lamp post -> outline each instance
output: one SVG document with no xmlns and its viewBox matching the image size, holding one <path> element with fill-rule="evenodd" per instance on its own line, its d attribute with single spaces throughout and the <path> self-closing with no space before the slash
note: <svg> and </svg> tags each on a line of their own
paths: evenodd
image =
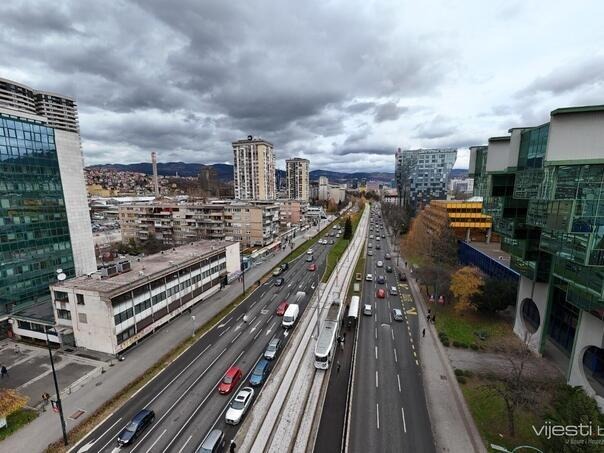
<svg viewBox="0 0 604 453">
<path fill-rule="evenodd" d="M 64 444 L 66 447 L 68 444 L 67 434 L 66 431 L 66 427 L 60 395 L 56 373 L 54 363 L 52 352 L 48 335 L 48 326 L 45 326 L 45 330 L 47 346 L 48 348 L 51 366 L 57 401 L 57 404 L 59 412 L 62 431 Z"/>
<path fill-rule="evenodd" d="M 191 315 L 192 327 L 192 336 L 194 339 L 195 335 L 195 315 Z"/>
</svg>

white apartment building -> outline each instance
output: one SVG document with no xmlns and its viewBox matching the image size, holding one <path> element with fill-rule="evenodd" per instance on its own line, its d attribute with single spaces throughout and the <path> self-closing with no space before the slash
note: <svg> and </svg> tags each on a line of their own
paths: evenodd
<svg viewBox="0 0 604 453">
<path fill-rule="evenodd" d="M 241 200 L 274 200 L 276 196 L 275 165 L 275 158 L 273 149 L 273 145 L 269 142 L 249 135 L 247 139 L 239 140 L 232 143 L 234 156 L 234 194 L 236 199 Z"/>
<path fill-rule="evenodd" d="M 287 189 L 287 198 L 297 200 L 308 201 L 309 197 L 309 167 L 310 163 L 309 160 L 300 158 L 286 159 Z"/>
<path fill-rule="evenodd" d="M 118 354 L 153 332 L 162 325 L 198 303 L 212 303 L 211 298 L 228 280 L 229 275 L 236 274 L 240 269 L 240 252 L 238 243 L 219 241 L 199 241 L 171 250 L 132 261 L 124 261 L 103 267 L 97 272 L 88 276 L 77 277 L 51 286 L 52 304 L 62 345 L 79 347 L 111 354 Z"/>
</svg>

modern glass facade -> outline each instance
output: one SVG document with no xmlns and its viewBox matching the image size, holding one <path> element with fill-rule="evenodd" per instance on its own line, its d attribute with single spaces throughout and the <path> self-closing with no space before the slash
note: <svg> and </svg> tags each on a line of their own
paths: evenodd
<svg viewBox="0 0 604 453">
<path fill-rule="evenodd" d="M 49 284 L 56 282 L 56 269 L 61 269 L 69 277 L 74 276 L 74 266 L 66 211 L 55 143 L 54 129 L 36 121 L 0 114 L 0 310 L 7 312 L 19 305 L 26 305 L 49 299 Z"/>
</svg>

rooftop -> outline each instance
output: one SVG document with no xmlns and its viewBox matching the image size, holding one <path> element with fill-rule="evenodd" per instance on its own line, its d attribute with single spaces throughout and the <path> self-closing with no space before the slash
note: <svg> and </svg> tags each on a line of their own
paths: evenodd
<svg viewBox="0 0 604 453">
<path fill-rule="evenodd" d="M 497 242 L 485 243 L 487 242 L 467 242 L 468 245 L 478 250 L 484 254 L 497 261 L 506 267 L 510 269 L 510 255 L 502 250 L 501 249 L 501 244 Z"/>
<path fill-rule="evenodd" d="M 495 142 L 510 141 L 511 137 L 509 136 L 500 136 L 496 137 L 491 137 L 487 140 L 490 142 Z"/>
<path fill-rule="evenodd" d="M 54 326 L 55 322 L 52 303 L 51 303 L 50 299 L 41 303 L 32 305 L 28 307 L 20 309 L 18 307 L 10 316 L 15 319 L 27 321 L 34 321 L 34 322 L 50 326 Z"/>
<path fill-rule="evenodd" d="M 590 106 L 581 106 L 561 108 L 556 109 L 551 112 L 551 116 L 554 116 L 562 114 L 579 113 L 603 112 L 604 112 L 604 105 L 592 105 Z"/>
<path fill-rule="evenodd" d="M 111 297 L 122 293 L 126 290 L 138 286 L 141 280 L 154 280 L 160 276 L 168 274 L 174 269 L 183 267 L 192 262 L 198 261 L 203 257 L 223 249 L 237 242 L 227 241 L 200 240 L 159 253 L 140 258 L 134 257 L 130 259 L 131 271 L 119 274 L 109 278 L 101 279 L 98 272 L 91 276 L 86 275 L 67 280 L 53 285 L 53 289 L 77 289 L 97 292 Z"/>
<path fill-rule="evenodd" d="M 261 138 L 257 137 L 248 136 L 248 138 L 244 139 L 242 139 L 232 142 L 233 145 L 241 144 L 260 143 L 268 144 L 268 145 L 272 146 L 274 145 L 270 142 Z"/>
</svg>

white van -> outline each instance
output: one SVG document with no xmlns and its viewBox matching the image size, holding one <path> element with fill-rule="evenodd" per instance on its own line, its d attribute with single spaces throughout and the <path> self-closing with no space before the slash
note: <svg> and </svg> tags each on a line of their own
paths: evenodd
<svg viewBox="0 0 604 453">
<path fill-rule="evenodd" d="M 290 304 L 286 310 L 283 316 L 282 323 L 283 328 L 287 329 L 293 327 L 297 319 L 299 312 L 299 305 L 295 304 Z"/>
</svg>

